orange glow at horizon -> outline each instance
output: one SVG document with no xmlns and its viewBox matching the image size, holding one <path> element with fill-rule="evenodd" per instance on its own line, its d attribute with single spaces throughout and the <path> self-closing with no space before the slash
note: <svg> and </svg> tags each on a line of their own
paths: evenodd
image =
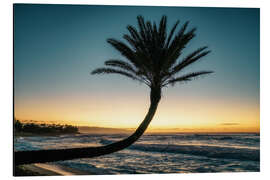
<svg viewBox="0 0 270 180">
<path fill-rule="evenodd" d="M 15 101 L 15 118 L 22 120 L 34 120 L 48 122 L 53 122 L 63 124 L 69 124 L 81 126 L 93 126 L 115 128 L 135 128 L 140 124 L 148 110 L 149 103 L 147 94 L 134 97 L 125 97 L 127 96 L 106 98 L 99 96 L 88 96 L 83 98 L 78 96 L 68 97 L 64 95 L 55 99 L 46 97 L 43 99 L 24 101 Z M 260 126 L 259 118 L 260 114 L 259 105 L 250 102 L 236 101 L 232 102 L 225 99 L 220 100 L 194 97 L 195 98 L 186 97 L 182 97 L 181 101 L 171 96 L 167 96 L 162 98 L 157 111 L 147 131 L 148 132 L 177 131 L 175 132 L 260 132 Z"/>
</svg>

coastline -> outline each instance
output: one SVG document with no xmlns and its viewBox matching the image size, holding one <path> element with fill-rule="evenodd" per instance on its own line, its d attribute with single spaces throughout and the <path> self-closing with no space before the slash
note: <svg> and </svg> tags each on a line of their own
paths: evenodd
<svg viewBox="0 0 270 180">
<path fill-rule="evenodd" d="M 15 132 L 14 135 L 14 137 L 25 137 L 40 136 L 53 136 L 68 135 L 81 134 L 80 132 L 72 133 L 58 133 L 60 132 L 54 133 L 38 133 L 22 132 Z"/>
</svg>

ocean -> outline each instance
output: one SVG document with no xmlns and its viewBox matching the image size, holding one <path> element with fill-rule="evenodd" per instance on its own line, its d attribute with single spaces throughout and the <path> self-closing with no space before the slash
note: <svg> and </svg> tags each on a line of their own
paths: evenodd
<svg viewBox="0 0 270 180">
<path fill-rule="evenodd" d="M 260 171 L 260 134 L 245 134 L 145 134 L 134 144 L 128 148 L 118 152 L 94 158 L 87 158 L 47 163 L 53 165 L 58 165 L 82 171 L 91 174 L 122 174 L 141 174 L 164 173 L 190 173 L 213 172 L 256 172 Z M 55 149 L 69 148 L 73 147 L 100 146 L 115 142 L 128 136 L 121 134 L 102 135 L 96 134 L 77 134 L 75 135 L 47 136 L 16 137 L 14 144 L 15 151 L 24 150 Z"/>
</svg>

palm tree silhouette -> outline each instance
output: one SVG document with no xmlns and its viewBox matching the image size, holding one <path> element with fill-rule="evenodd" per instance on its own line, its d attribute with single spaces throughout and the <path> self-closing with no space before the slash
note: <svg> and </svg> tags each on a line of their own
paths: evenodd
<svg viewBox="0 0 270 180">
<path fill-rule="evenodd" d="M 95 157 L 115 152 L 126 148 L 138 140 L 143 134 L 153 118 L 160 100 L 162 91 L 162 88 L 180 82 L 185 82 L 190 81 L 200 76 L 214 72 L 212 71 L 205 71 L 193 72 L 176 76 L 184 69 L 193 63 L 210 53 L 206 46 L 199 48 L 180 60 L 178 60 L 181 56 L 184 49 L 190 40 L 194 38 L 196 29 L 196 28 L 187 31 L 188 23 L 187 21 L 176 34 L 175 32 L 180 21 L 175 22 L 167 37 L 166 29 L 167 29 L 167 17 L 163 15 L 158 26 L 155 22 L 151 23 L 150 21 L 145 22 L 143 16 L 138 16 L 138 30 L 132 26 L 127 26 L 129 33 L 124 35 L 123 37 L 129 44 L 125 44 L 124 42 L 114 39 L 108 39 L 107 42 L 113 46 L 117 50 L 125 57 L 126 61 L 115 59 L 105 61 L 105 66 L 107 67 L 95 69 L 91 74 L 119 74 L 140 82 L 147 85 L 150 89 L 150 106 L 147 114 L 142 122 L 132 135 L 126 138 L 117 142 L 108 145 L 97 147 L 93 147 L 75 148 L 58 150 L 54 149 L 50 150 L 26 151 L 21 151 L 15 152 L 15 165 L 34 163 L 49 162 L 63 160 L 68 160 L 78 158 L 88 158 Z"/>
</svg>

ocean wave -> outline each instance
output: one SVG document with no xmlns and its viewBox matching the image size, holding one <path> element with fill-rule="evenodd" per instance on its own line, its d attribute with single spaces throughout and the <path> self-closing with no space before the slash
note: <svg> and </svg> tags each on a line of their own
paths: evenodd
<svg viewBox="0 0 270 180">
<path fill-rule="evenodd" d="M 157 140 L 173 139 L 176 140 L 195 140 L 193 139 L 200 140 L 211 140 L 232 141 L 230 140 L 239 141 L 249 141 L 258 142 L 260 141 L 259 136 L 260 135 L 254 134 L 214 134 L 176 134 L 172 135 L 164 135 L 160 136 L 152 135 L 145 135 L 144 137 L 147 141 L 147 139 L 152 140 L 150 139 L 154 138 Z"/>
<path fill-rule="evenodd" d="M 259 140 L 259 136 L 245 135 L 234 135 L 232 139 L 230 135 L 189 135 L 165 135 L 159 136 L 147 135 L 142 138 L 136 143 L 129 147 L 130 150 L 134 150 L 150 152 L 185 154 L 208 157 L 212 158 L 233 159 L 248 161 L 260 161 L 260 151 L 257 146 L 258 144 L 251 140 L 254 136 L 254 140 Z M 81 134 L 80 136 L 75 135 L 56 137 L 32 137 L 18 138 L 15 142 L 14 147 L 15 151 L 26 150 L 51 149 L 52 148 L 61 149 L 74 147 L 95 146 L 101 146 L 113 143 L 125 137 L 121 135 L 104 136 L 106 135 L 97 135 Z M 218 141 L 212 139 L 219 139 Z"/>
<path fill-rule="evenodd" d="M 246 161 L 260 161 L 260 150 L 256 149 L 241 148 L 231 147 L 209 146 L 203 145 L 189 145 L 159 144 L 146 144 L 138 143 L 130 146 L 129 149 L 142 151 L 149 152 L 172 153 L 183 154 L 187 154 L 199 156 L 203 156 L 213 158 L 232 159 L 236 159 Z M 108 140 L 104 139 L 100 141 L 101 144 L 106 145 L 115 142 Z"/>
</svg>

